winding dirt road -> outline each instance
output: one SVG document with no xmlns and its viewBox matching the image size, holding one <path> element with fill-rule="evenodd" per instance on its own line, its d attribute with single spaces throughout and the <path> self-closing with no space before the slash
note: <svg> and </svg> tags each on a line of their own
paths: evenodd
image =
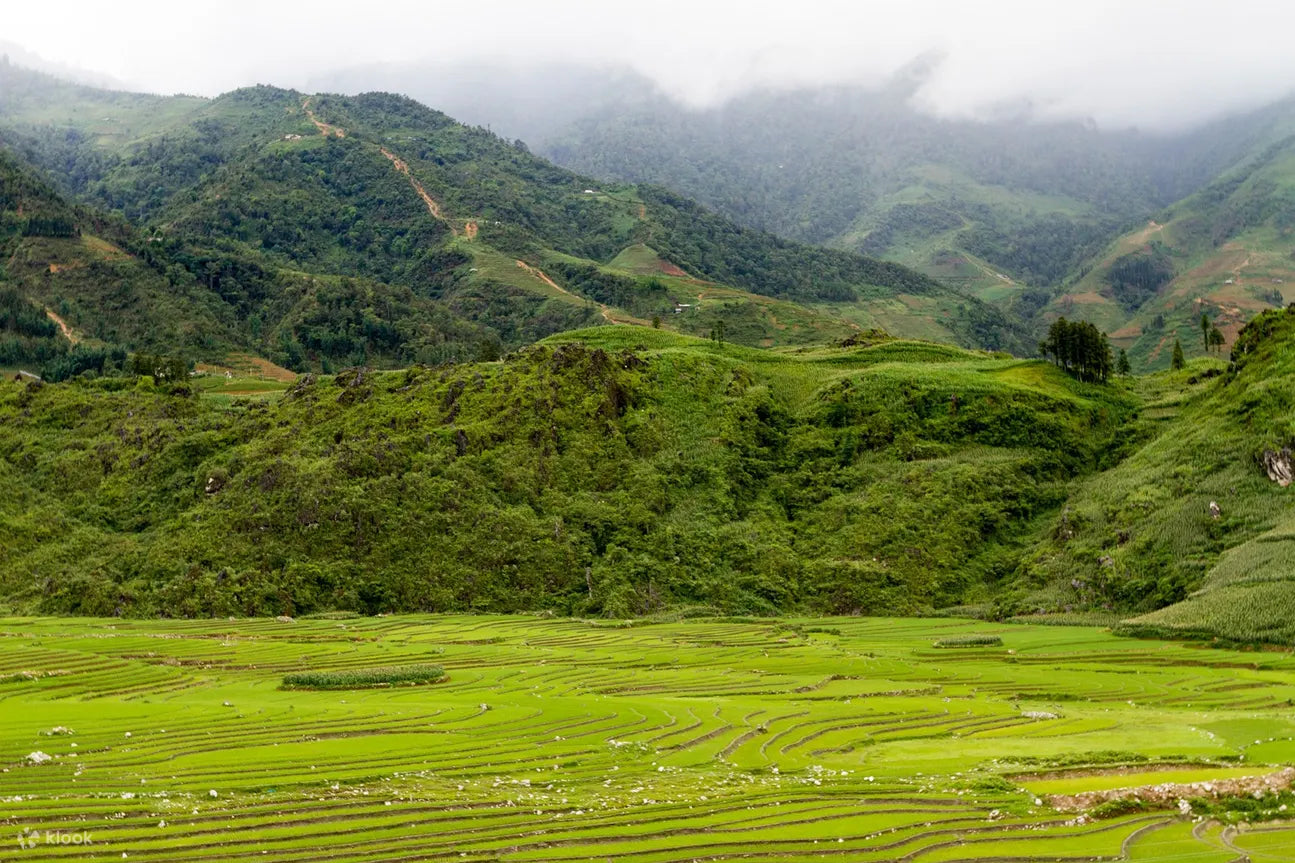
<svg viewBox="0 0 1295 863">
<path fill-rule="evenodd" d="M 391 162 L 395 170 L 403 175 L 417 194 L 422 199 L 431 215 L 446 224 L 453 236 L 459 236 L 460 232 L 445 214 L 441 206 L 412 174 L 406 162 L 389 150 L 379 145 L 377 150 Z M 346 137 L 346 130 L 341 127 L 327 123 L 317 118 L 310 106 L 312 96 L 302 102 L 302 110 L 323 136 Z M 467 239 L 476 237 L 477 227 L 475 222 L 468 222 Z"/>
<path fill-rule="evenodd" d="M 562 294 L 581 300 L 586 299 L 573 293 L 559 285 L 540 269 L 530 265 L 521 260 L 517 260 L 516 263 L 518 267 L 538 278 L 546 284 Z M 602 317 L 608 322 L 615 324 L 622 323 L 611 316 L 608 306 L 602 303 L 598 303 Z"/>
<path fill-rule="evenodd" d="M 62 318 L 50 309 L 46 308 L 45 311 L 47 317 L 57 325 L 61 333 L 73 346 L 80 342 L 80 338 L 76 336 L 70 328 Z"/>
</svg>

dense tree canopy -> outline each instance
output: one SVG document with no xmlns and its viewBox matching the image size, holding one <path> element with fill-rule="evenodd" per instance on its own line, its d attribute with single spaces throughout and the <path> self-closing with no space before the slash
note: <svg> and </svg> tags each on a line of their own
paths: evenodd
<svg viewBox="0 0 1295 863">
<path fill-rule="evenodd" d="M 1108 337 L 1087 321 L 1069 321 L 1063 317 L 1053 322 L 1049 329 L 1047 338 L 1039 343 L 1039 351 L 1045 358 L 1049 358 L 1059 367 L 1081 380 L 1089 382 L 1106 382 L 1113 369 L 1113 359 Z"/>
</svg>

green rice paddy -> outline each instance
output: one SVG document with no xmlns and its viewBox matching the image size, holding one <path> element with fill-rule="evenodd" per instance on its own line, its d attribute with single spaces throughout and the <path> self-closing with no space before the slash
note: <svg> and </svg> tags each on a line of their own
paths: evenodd
<svg viewBox="0 0 1295 863">
<path fill-rule="evenodd" d="M 334 617 L 305 620 L 153 621 L 37 618 L 0 621 L 0 818 L 11 835 L 0 842 L 0 860 L 297 861 L 462 860 L 691 862 L 695 860 L 974 861 L 1112 860 L 1171 861 L 1295 860 L 1295 826 L 1276 811 L 1245 825 L 1220 823 L 1153 806 L 1102 820 L 1053 807 L 1049 794 L 1272 774 L 1295 754 L 1295 657 L 1283 652 L 1237 652 L 1122 638 L 1094 628 L 859 618 L 805 621 L 699 619 L 656 623 L 500 617 Z M 292 673 L 361 681 L 369 671 L 435 663 L 446 677 L 426 685 L 310 691 L 279 688 Z M 999 636 L 1003 644 L 933 648 L 972 635 Z"/>
</svg>

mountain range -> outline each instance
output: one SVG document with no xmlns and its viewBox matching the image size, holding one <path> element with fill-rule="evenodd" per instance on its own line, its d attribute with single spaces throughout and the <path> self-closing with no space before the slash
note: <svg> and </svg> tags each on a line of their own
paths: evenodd
<svg viewBox="0 0 1295 863">
<path fill-rule="evenodd" d="M 911 80 L 884 89 L 752 94 L 714 111 L 686 111 L 628 77 L 570 78 L 565 111 L 533 126 L 545 139 L 507 138 L 394 93 L 325 94 L 258 85 L 211 98 L 128 93 L 75 83 L 0 61 L 0 472 L 0 603 L 19 612 L 204 615 L 416 610 L 547 611 L 620 617 L 682 609 L 711 614 L 922 612 L 1122 624 L 1128 632 L 1289 643 L 1286 526 L 1294 318 L 1281 310 L 1291 283 L 1294 167 L 1287 103 L 1174 138 L 1008 118 L 976 123 L 929 118 L 910 108 Z M 1033 355 L 1045 328 L 1059 317 L 1094 322 L 1148 374 L 1085 383 Z M 1224 332 L 1231 359 L 1207 355 L 1201 319 Z M 1165 371 L 1175 339 L 1195 360 Z M 604 96 L 573 107 L 571 94 L 598 87 Z"/>
<path fill-rule="evenodd" d="M 753 92 L 708 109 L 685 106 L 628 71 L 611 69 L 596 76 L 579 67 L 490 68 L 392 65 L 350 70 L 320 80 L 343 91 L 370 81 L 401 90 L 527 140 L 534 150 L 565 166 L 599 178 L 659 184 L 677 189 L 745 225 L 803 242 L 860 252 L 905 264 L 995 305 L 1037 333 L 1059 315 L 1093 320 L 1142 368 L 1165 367 L 1175 336 L 1193 353 L 1200 314 L 1208 314 L 1231 339 L 1246 318 L 1293 298 L 1286 286 L 1295 275 L 1290 232 L 1295 103 L 1290 100 L 1175 132 L 1102 129 L 1089 122 L 1038 121 L 1027 106 L 1007 106 L 994 116 L 974 120 L 938 118 L 918 109 L 915 98 L 931 70 L 917 62 L 880 87 L 844 86 Z M 1147 266 L 1153 277 L 1133 288 L 1126 275 Z"/>
</svg>

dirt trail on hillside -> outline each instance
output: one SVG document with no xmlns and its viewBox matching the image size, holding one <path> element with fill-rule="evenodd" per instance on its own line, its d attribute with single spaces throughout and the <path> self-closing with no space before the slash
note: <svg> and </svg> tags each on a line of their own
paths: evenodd
<svg viewBox="0 0 1295 863">
<path fill-rule="evenodd" d="M 457 237 L 460 233 L 445 215 L 439 203 L 433 199 L 418 180 L 411 173 L 408 166 L 404 161 L 384 147 L 378 147 L 383 156 L 390 160 L 394 168 L 405 177 L 415 191 L 424 202 L 431 214 L 436 218 L 446 223 L 452 234 Z M 475 237 L 475 229 L 471 235 Z"/>
<path fill-rule="evenodd" d="M 1246 257 L 1233 271 L 1234 284 L 1238 285 L 1238 286 L 1242 284 L 1242 269 L 1251 265 L 1252 259 L 1248 253 Z"/>
<path fill-rule="evenodd" d="M 62 335 L 73 345 L 77 344 L 82 340 L 73 333 L 73 332 L 63 319 L 52 310 L 45 308 L 46 316 L 57 325 Z"/>
<path fill-rule="evenodd" d="M 560 293 L 583 301 L 585 299 L 573 293 L 559 285 L 540 269 L 527 264 L 521 260 L 516 260 L 517 266 L 539 279 Z M 609 307 L 602 303 L 597 303 L 602 316 L 607 322 L 615 324 L 623 322 L 617 320 L 610 314 Z"/>
<path fill-rule="evenodd" d="M 1010 286 L 1014 286 L 1017 284 L 1011 278 L 1004 274 L 995 270 L 978 260 L 970 258 L 966 258 L 968 261 L 985 275 L 992 279 L 1003 282 Z"/>
<path fill-rule="evenodd" d="M 446 215 L 440 204 L 428 193 L 423 185 L 413 175 L 405 161 L 389 150 L 379 145 L 377 150 L 390 161 L 395 170 L 402 174 L 422 200 L 433 217 L 445 223 L 453 236 L 458 237 L 460 232 Z M 341 138 L 347 137 L 345 129 L 319 120 L 311 109 L 310 104 L 313 97 L 307 97 L 302 104 L 302 110 L 324 137 L 332 135 Z M 476 221 L 468 221 L 464 228 L 467 239 L 474 239 L 479 231 Z"/>
<path fill-rule="evenodd" d="M 1147 243 L 1152 235 L 1163 230 L 1164 225 L 1150 219 L 1147 225 L 1134 239 L 1135 243 L 1139 245 Z"/>
<path fill-rule="evenodd" d="M 313 97 L 308 97 L 303 101 L 302 110 L 306 115 L 317 128 L 321 134 L 327 137 L 331 135 L 340 138 L 346 138 L 346 131 L 340 127 L 332 125 L 318 119 L 310 108 L 310 103 Z"/>
</svg>

